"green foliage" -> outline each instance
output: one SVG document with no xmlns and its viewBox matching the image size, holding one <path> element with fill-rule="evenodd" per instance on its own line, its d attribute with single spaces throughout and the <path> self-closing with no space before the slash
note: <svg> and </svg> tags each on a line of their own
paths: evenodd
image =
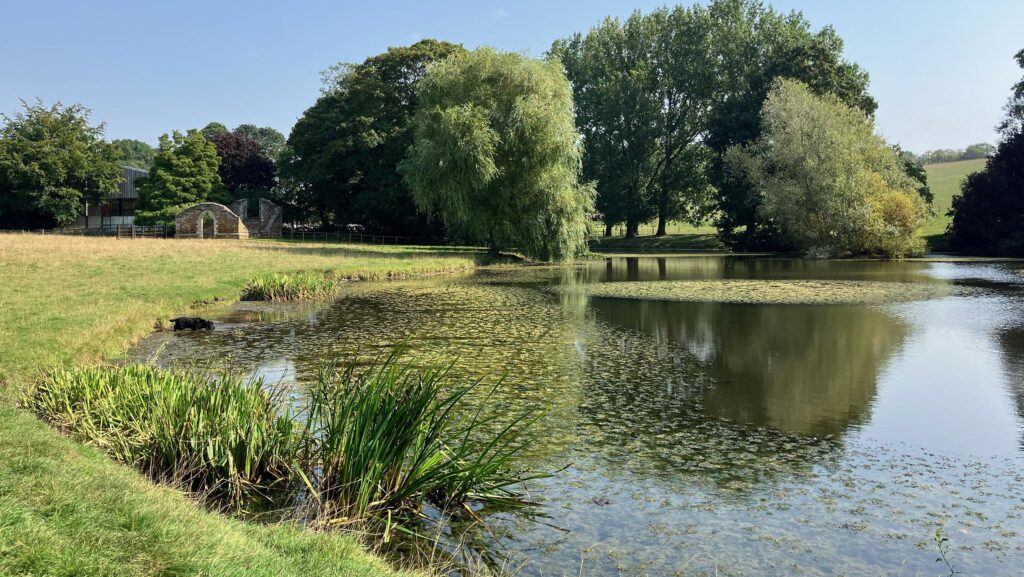
<svg viewBox="0 0 1024 577">
<path fill-rule="evenodd" d="M 425 217 L 417 212 L 410 190 L 396 169 L 412 142 L 411 121 L 418 101 L 415 89 L 428 64 L 463 51 L 462 46 L 434 40 L 423 40 L 407 47 L 392 48 L 357 65 L 341 65 L 334 67 L 324 94 L 297 122 L 289 138 L 289 151 L 283 155 L 282 175 L 295 194 L 294 202 L 320 217 L 322 225 L 356 223 L 364 225 L 372 232 L 410 236 L 432 236 L 441 232 L 428 224 Z"/>
<path fill-rule="evenodd" d="M 240 124 L 233 132 L 247 137 L 258 144 L 266 156 L 275 162 L 279 161 L 286 144 L 286 140 L 283 134 L 271 127 L 258 127 L 252 124 Z"/>
<path fill-rule="evenodd" d="M 934 195 L 928 184 L 928 175 L 921 160 L 911 153 L 903 150 L 899 145 L 893 145 L 893 149 L 902 160 L 904 164 L 904 170 L 908 177 L 917 182 L 917 189 L 919 194 L 926 204 L 932 206 L 934 199 Z"/>
<path fill-rule="evenodd" d="M 336 293 L 342 279 L 328 273 L 301 272 L 292 274 L 279 273 L 259 276 L 248 282 L 242 291 L 241 300 L 246 301 L 286 301 L 309 300 L 326 298 Z"/>
<path fill-rule="evenodd" d="M 0 226 L 31 227 L 68 226 L 83 212 L 86 203 L 95 204 L 116 188 L 121 177 L 120 156 L 116 147 L 102 140 L 104 125 L 90 126 L 89 121 L 90 111 L 79 104 L 66 106 L 58 102 L 48 107 L 39 102 L 31 104 L 22 101 L 24 111 L 11 116 L 2 115 L 4 125 L 0 130 Z"/>
<path fill-rule="evenodd" d="M 121 153 L 123 166 L 138 168 L 145 170 L 149 170 L 152 165 L 156 150 L 148 144 L 142 141 L 133 139 L 116 139 L 111 142 Z"/>
<path fill-rule="evenodd" d="M 209 123 L 199 131 L 205 138 L 209 138 L 215 135 L 229 132 L 228 128 L 222 123 L 214 121 Z"/>
<path fill-rule="evenodd" d="M 969 175 L 963 184 L 961 194 L 953 198 L 950 214 L 952 221 L 949 227 L 950 243 L 953 249 L 985 254 L 1024 256 L 1024 78 L 1014 86 L 1011 98 L 1006 107 L 1006 117 L 1000 126 L 1002 139 L 996 151 L 988 160 L 984 171 Z M 1024 69 L 1024 49 L 1015 55 L 1019 66 Z"/>
<path fill-rule="evenodd" d="M 139 198 L 135 214 L 137 223 L 141 225 L 173 225 L 175 217 L 184 209 L 192 205 L 209 200 L 223 188 L 218 172 L 220 161 L 216 146 L 196 130 L 189 130 L 185 135 L 175 130 L 172 135 L 162 135 L 149 177 L 136 179 Z"/>
<path fill-rule="evenodd" d="M 715 31 L 709 54 L 717 83 L 717 97 L 708 122 L 706 142 L 715 152 L 708 176 L 718 191 L 718 225 L 720 237 L 735 247 L 749 248 L 778 246 L 777 229 L 762 218 L 759 196 L 747 181 L 733 179 L 725 164 L 725 151 L 735 145 L 746 145 L 761 136 L 761 110 L 768 93 L 778 78 L 801 80 L 816 95 L 832 94 L 845 104 L 871 115 L 878 106 L 868 92 L 868 74 L 858 66 L 843 59 L 843 41 L 831 26 L 813 32 L 807 19 L 797 12 L 782 14 L 754 0 L 715 0 L 708 6 Z"/>
<path fill-rule="evenodd" d="M 493 252 L 514 247 L 529 257 L 544 260 L 570 259 L 586 251 L 587 228 L 593 205 L 593 189 L 579 182 L 581 149 L 574 123 L 571 87 L 557 61 L 538 61 L 521 55 L 484 48 L 452 56 L 430 67 L 416 90 L 421 103 L 415 117 L 415 140 L 400 168 L 420 209 L 443 220 L 449 233 L 471 242 L 486 242 Z"/>
<path fill-rule="evenodd" d="M 737 179 L 742 179 L 754 189 L 762 200 L 761 210 L 764 217 L 774 223 L 793 247 L 816 256 L 830 256 L 869 253 L 899 257 L 920 252 L 923 248 L 921 239 L 915 234 L 929 214 L 914 182 L 907 176 L 902 158 L 874 132 L 873 122 L 863 111 L 846 106 L 839 98 L 831 95 L 817 96 L 804 84 L 791 80 L 780 80 L 770 93 L 763 109 L 763 133 L 755 143 L 747 148 L 733 147 L 726 154 L 727 165 Z"/>
<path fill-rule="evenodd" d="M 916 159 L 923 164 L 934 164 L 986 158 L 992 155 L 995 151 L 996 147 L 988 143 L 977 143 L 969 146 L 962 150 L 950 149 L 939 149 L 926 151 Z"/>
<path fill-rule="evenodd" d="M 627 236 L 632 236 L 639 225 L 655 214 L 659 217 L 659 235 L 664 235 L 668 219 L 680 219 L 695 223 L 707 216 L 711 194 L 704 175 L 708 152 L 701 142 L 715 94 L 714 70 L 707 56 L 713 30 L 706 7 L 679 7 L 658 9 L 647 16 L 635 11 L 625 22 L 609 18 L 588 32 L 555 42 L 550 53 L 561 60 L 573 85 L 577 112 L 577 125 L 584 139 L 584 177 L 597 182 L 597 208 L 603 215 L 607 229 L 620 222 L 627 223 Z"/>
<path fill-rule="evenodd" d="M 236 505 L 259 497 L 280 503 L 310 490 L 323 520 L 361 520 L 384 512 L 417 512 L 426 501 L 442 506 L 469 502 L 515 504 L 523 499 L 512 487 L 534 476 L 511 472 L 510 460 L 523 449 L 517 437 L 530 413 L 525 413 L 494 435 L 478 439 L 481 411 L 471 411 L 469 418 L 460 418 L 455 406 L 478 385 L 450 387 L 447 365 L 418 368 L 399 362 L 400 348 L 374 366 L 358 370 L 352 365 L 327 364 L 294 417 L 283 391 L 270 388 L 260 379 L 247 380 L 229 375 L 214 378 L 196 370 L 164 370 L 142 365 L 52 371 L 28 402 L 33 411 L 57 427 L 158 478 L 183 483 L 186 487 L 222 496 Z"/>
<path fill-rule="evenodd" d="M 473 502 L 507 504 L 521 503 L 522 497 L 511 488 L 536 475 L 512 474 L 510 462 L 524 447 L 518 440 L 523 424 L 532 414 L 524 413 L 495 434 L 479 439 L 482 410 L 469 411 L 470 417 L 460 417 L 456 406 L 479 384 L 451 388 L 448 375 L 451 365 L 433 365 L 418 369 L 398 362 L 399 348 L 375 366 L 357 372 L 353 366 L 328 365 L 321 370 L 316 384 L 311 386 L 305 421 L 301 463 L 311 479 L 321 514 L 328 518 L 362 518 L 391 510 L 418 510 L 426 500 L 441 506 Z"/>
<path fill-rule="evenodd" d="M 230 375 L 215 379 L 194 370 L 171 372 L 143 365 L 52 371 L 31 399 L 31 409 L 60 429 L 69 431 L 81 440 L 101 447 L 117 460 L 137 467 L 157 478 L 186 481 L 189 489 L 223 492 L 235 501 L 256 488 L 266 488 L 285 477 L 294 459 L 296 426 L 285 410 L 280 395 L 267 388 L 262 381 L 247 381 Z"/>
</svg>

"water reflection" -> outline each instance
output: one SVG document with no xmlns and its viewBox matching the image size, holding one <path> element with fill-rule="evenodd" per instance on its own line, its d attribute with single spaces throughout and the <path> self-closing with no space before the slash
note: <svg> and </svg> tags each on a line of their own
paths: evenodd
<svg viewBox="0 0 1024 577">
<path fill-rule="evenodd" d="M 532 516 L 487 511 L 488 530 L 472 529 L 464 536 L 480 558 L 530 560 L 522 575 L 576 574 L 585 555 L 587 575 L 699 573 L 832 575 L 839 574 L 924 574 L 935 568 L 929 540 L 939 525 L 953 536 L 960 564 L 980 574 L 1009 574 L 1024 551 L 1023 459 L 1002 449 L 1010 422 L 1009 438 L 1024 443 L 1024 320 L 1009 311 L 1020 308 L 1021 296 L 1005 289 L 1007 272 L 924 263 L 839 262 L 697 257 L 614 258 L 572 267 L 499 270 L 451 278 L 352 286 L 337 302 L 278 313 L 271 309 L 225 316 L 214 333 L 155 335 L 133 353 L 140 359 L 159 349 L 163 365 L 183 361 L 214 362 L 301 384 L 312 379 L 321 361 L 336 356 L 366 360 L 404 340 L 419 358 L 457 357 L 457 379 L 508 377 L 486 406 L 495 427 L 527 406 L 551 410 L 532 432 L 526 460 L 532 465 L 561 472 L 532 487 L 543 506 Z M 583 291 L 550 290 L 556 284 L 711 278 L 804 278 L 943 283 L 983 281 L 1007 294 L 985 300 L 954 298 L 884 307 L 670 303 L 592 299 Z M 951 445 L 937 430 L 959 439 L 956 449 L 985 455 L 987 462 L 942 452 Z M 980 428 L 988 438 L 978 440 L 968 433 Z M 970 418 L 960 418 L 972 398 Z"/>
<path fill-rule="evenodd" d="M 704 303 L 642 302 L 599 298 L 590 303 L 599 319 L 649 335 L 657 342 L 681 347 L 704 366 L 715 385 L 704 390 L 703 399 L 706 412 L 712 416 L 804 434 L 838 434 L 866 419 L 881 369 L 900 348 L 907 335 L 908 325 L 881 310 L 845 306 L 739 305 Z"/>
</svg>

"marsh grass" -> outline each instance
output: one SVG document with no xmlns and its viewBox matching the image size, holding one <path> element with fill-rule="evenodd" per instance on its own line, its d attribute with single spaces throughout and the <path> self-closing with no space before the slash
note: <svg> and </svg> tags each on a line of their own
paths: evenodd
<svg viewBox="0 0 1024 577">
<path fill-rule="evenodd" d="M 373 367 L 358 373 L 353 366 L 327 365 L 310 391 L 305 423 L 304 470 L 316 473 L 309 480 L 322 516 L 335 522 L 377 516 L 386 511 L 417 512 L 427 500 L 438 507 L 476 503 L 516 506 L 525 502 L 515 486 L 544 475 L 512 472 L 511 462 L 523 448 L 519 433 L 537 416 L 526 411 L 489 438 L 479 434 L 482 410 L 489 396 L 477 400 L 479 408 L 468 416 L 456 409 L 467 394 L 480 386 L 479 382 L 459 387 L 448 387 L 450 365 L 432 365 L 421 369 L 398 362 L 399 348 Z"/>
<path fill-rule="evenodd" d="M 235 375 L 209 376 L 195 369 L 168 371 L 144 365 L 53 370 L 29 400 L 32 409 L 51 424 L 103 450 L 119 461 L 135 466 L 157 479 L 179 479 L 190 491 L 208 493 L 236 502 L 252 491 L 267 491 L 288 478 L 288 472 L 295 458 L 297 428 L 278 390 L 266 387 L 262 380 L 245 380 Z"/>
<path fill-rule="evenodd" d="M 523 448 L 518 434 L 534 415 L 527 412 L 490 437 L 479 433 L 481 409 L 467 413 L 456 406 L 480 383 L 451 387 L 448 365 L 416 366 L 399 362 L 400 348 L 368 368 L 332 363 L 324 367 L 303 403 L 288 403 L 282 389 L 269 387 L 260 379 L 246 380 L 234 375 L 210 376 L 196 369 L 164 370 L 145 365 L 54 370 L 27 402 L 37 414 L 55 426 L 160 480 L 179 479 L 189 491 L 201 492 L 231 506 L 307 503 L 306 514 L 324 526 L 348 525 L 374 518 L 387 518 L 388 526 L 416 516 L 427 502 L 439 507 L 470 510 L 469 503 L 513 506 L 527 503 L 517 489 L 525 481 L 542 475 L 512 471 L 511 461 Z"/>
<path fill-rule="evenodd" d="M 341 283 L 348 279 L 327 272 L 303 272 L 291 274 L 273 274 L 259 276 L 249 281 L 242 290 L 241 301 L 292 301 L 324 299 L 336 294 Z"/>
</svg>

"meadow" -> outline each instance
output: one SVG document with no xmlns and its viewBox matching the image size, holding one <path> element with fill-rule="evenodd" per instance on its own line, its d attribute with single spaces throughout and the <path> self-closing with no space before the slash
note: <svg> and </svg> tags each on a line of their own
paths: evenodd
<svg viewBox="0 0 1024 577">
<path fill-rule="evenodd" d="M 946 228 L 951 220 L 947 213 L 951 205 L 952 197 L 960 192 L 960 185 L 969 174 L 983 170 L 985 166 L 986 159 L 974 159 L 962 161 L 925 165 L 929 186 L 934 196 L 933 203 L 934 217 L 923 227 L 922 234 L 928 243 L 928 252 L 941 252 L 948 249 L 948 240 L 946 236 Z"/>
<path fill-rule="evenodd" d="M 118 357 L 133 343 L 176 315 L 201 312 L 238 300 L 244 285 L 256 276 L 278 273 L 323 272 L 349 279 L 384 279 L 469 270 L 485 257 L 480 252 L 463 249 L 337 245 L 264 241 L 232 242 L 142 239 L 136 240 L 0 234 L 0 433 L 0 575 L 307 575 L 316 574 L 390 576 L 399 574 L 364 552 L 352 537 L 303 530 L 288 524 L 260 525 L 246 523 L 209 511 L 183 493 L 151 482 L 132 468 L 115 463 L 96 447 L 78 443 L 49 427 L 20 405 L 45 372 L 55 367 L 89 366 Z"/>
</svg>

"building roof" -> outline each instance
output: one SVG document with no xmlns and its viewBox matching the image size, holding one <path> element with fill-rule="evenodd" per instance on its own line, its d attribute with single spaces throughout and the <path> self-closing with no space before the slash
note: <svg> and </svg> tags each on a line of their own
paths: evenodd
<svg viewBox="0 0 1024 577">
<path fill-rule="evenodd" d="M 118 185 L 118 190 L 111 192 L 107 197 L 111 199 L 138 199 L 138 194 L 135 185 L 135 179 L 148 176 L 148 172 L 141 169 L 130 167 L 124 167 L 122 175 L 123 179 Z"/>
</svg>

